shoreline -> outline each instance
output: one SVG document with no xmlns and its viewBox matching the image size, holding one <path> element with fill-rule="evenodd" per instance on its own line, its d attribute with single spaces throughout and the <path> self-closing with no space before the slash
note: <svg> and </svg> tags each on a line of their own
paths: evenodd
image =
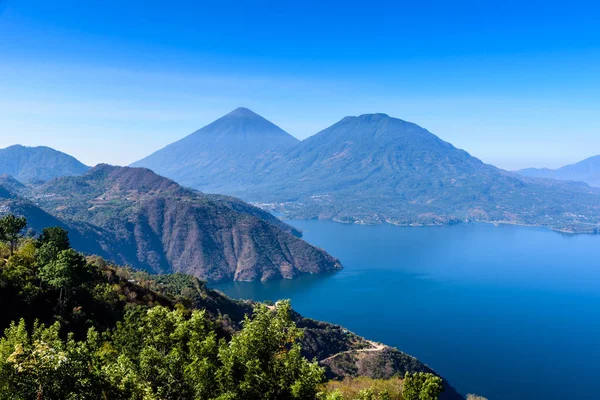
<svg viewBox="0 0 600 400">
<path fill-rule="evenodd" d="M 462 220 L 456 220 L 451 222 L 435 224 L 436 223 L 397 223 L 387 220 L 379 223 L 375 222 L 353 221 L 345 221 L 333 218 L 329 219 L 313 218 L 297 218 L 285 216 L 286 215 L 279 212 L 277 213 L 277 217 L 284 221 L 302 220 L 307 221 L 311 220 L 330 221 L 337 223 L 349 225 L 357 225 L 374 226 L 386 224 L 401 227 L 443 227 L 463 224 L 484 223 L 497 226 L 502 225 L 507 225 L 531 228 L 536 228 L 543 229 L 559 233 L 571 235 L 600 235 L 600 226 L 598 227 L 599 231 L 597 232 L 585 231 L 576 231 L 544 225 L 529 224 L 510 221 L 470 220 L 466 221 Z"/>
</svg>

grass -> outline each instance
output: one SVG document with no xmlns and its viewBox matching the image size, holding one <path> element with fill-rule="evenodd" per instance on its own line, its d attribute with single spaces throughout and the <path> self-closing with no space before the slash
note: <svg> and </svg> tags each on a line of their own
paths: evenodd
<svg viewBox="0 0 600 400">
<path fill-rule="evenodd" d="M 387 392 L 390 400 L 402 400 L 402 379 L 397 377 L 386 380 L 380 379 L 373 379 L 365 377 L 357 377 L 355 378 L 347 378 L 341 381 L 330 381 L 325 384 L 322 391 L 326 393 L 332 393 L 337 391 L 341 394 L 343 399 L 352 399 L 359 398 L 361 391 L 371 390 L 375 396 L 383 392 Z"/>
</svg>

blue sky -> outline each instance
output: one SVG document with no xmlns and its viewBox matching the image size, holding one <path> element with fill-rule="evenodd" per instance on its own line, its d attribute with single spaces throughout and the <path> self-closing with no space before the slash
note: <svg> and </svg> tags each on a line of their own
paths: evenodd
<svg viewBox="0 0 600 400">
<path fill-rule="evenodd" d="M 381 112 L 416 123 L 485 161 L 507 169 L 535 166 L 555 167 L 600 153 L 600 6 L 591 2 L 520 1 L 486 2 L 482 1 L 356 2 L 213 1 L 0 0 L 0 148 L 13 144 L 46 145 L 65 151 L 90 164 L 107 162 L 124 166 L 186 135 L 239 106 L 249 107 L 297 137 L 305 138 L 349 115 Z"/>
</svg>

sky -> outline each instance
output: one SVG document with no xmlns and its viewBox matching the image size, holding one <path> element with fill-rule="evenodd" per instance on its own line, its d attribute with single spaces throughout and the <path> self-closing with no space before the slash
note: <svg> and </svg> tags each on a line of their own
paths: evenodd
<svg viewBox="0 0 600 400">
<path fill-rule="evenodd" d="M 484 161 L 509 170 L 533 166 L 558 167 L 600 153 L 600 3 L 572 1 L 378 1 L 232 1 L 0 0 L 0 148 L 15 144 L 46 145 L 71 154 L 90 166 L 102 162 L 120 165 L 129 164 L 202 127 L 239 106 L 248 107 L 302 140 L 347 116 L 378 112 L 413 122 Z"/>
</svg>

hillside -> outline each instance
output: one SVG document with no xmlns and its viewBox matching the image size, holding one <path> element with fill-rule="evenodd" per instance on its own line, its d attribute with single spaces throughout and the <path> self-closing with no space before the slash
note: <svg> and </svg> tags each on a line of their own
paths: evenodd
<svg viewBox="0 0 600 400">
<path fill-rule="evenodd" d="M 576 181 L 584 182 L 593 187 L 600 187 L 600 156 L 594 156 L 574 164 L 568 165 L 557 169 L 537 168 L 533 168 L 523 169 L 515 172 L 521 175 L 531 177 L 548 178 L 557 180 Z"/>
<path fill-rule="evenodd" d="M 137 399 L 154 392 L 157 398 L 200 399 L 325 399 L 316 395 L 318 385 L 326 375 L 330 379 L 359 376 L 386 379 L 411 373 L 425 373 L 432 377 L 437 374 L 416 359 L 390 347 L 370 342 L 339 326 L 304 318 L 290 309 L 286 301 L 271 306 L 232 300 L 206 287 L 205 283 L 190 276 L 181 274 L 156 276 L 111 265 L 96 256 L 84 257 L 70 249 L 67 232 L 53 228 L 44 230 L 40 238 L 22 238 L 13 256 L 9 255 L 5 243 L 0 243 L 0 302 L 12 305 L 0 317 L 0 372 L 0 398 L 90 399 L 101 398 Z M 441 399 L 462 399 L 447 382 L 441 380 L 445 388 Z M 289 396 L 289 391 L 296 393 L 302 384 L 302 396 Z M 224 392 L 230 397 L 218 397 Z"/>
<path fill-rule="evenodd" d="M 547 181 L 521 177 L 486 164 L 446 142 L 417 125 L 381 114 L 372 114 L 346 118 L 306 140 L 285 154 L 285 161 L 275 161 L 257 179 L 257 187 L 245 189 L 245 200 L 266 203 L 278 203 L 272 206 L 296 217 L 333 219 L 346 222 L 371 223 L 387 222 L 402 225 L 432 225 L 474 220 L 544 226 L 560 230 L 580 232 L 595 232 L 600 226 L 600 192 L 584 185 Z"/>
<path fill-rule="evenodd" d="M 86 253 L 99 254 L 116 262 L 156 273 L 184 272 L 212 282 L 231 280 L 262 280 L 292 278 L 301 274 L 333 271 L 341 268 L 339 262 L 322 250 L 308 244 L 294 235 L 300 233 L 263 211 L 234 199 L 218 196 L 206 196 L 199 192 L 183 188 L 171 180 L 161 177 L 146 169 L 99 165 L 80 177 L 59 178 L 42 185 L 21 188 L 20 198 L 6 201 L 5 210 L 27 216 L 34 227 L 38 218 L 50 216 L 88 240 L 73 240 L 75 248 Z"/>
<path fill-rule="evenodd" d="M 403 225 L 426 225 L 469 220 L 476 220 L 545 226 L 561 230 L 588 232 L 596 230 L 600 221 L 600 198 L 598 192 L 581 185 L 555 183 L 523 178 L 486 164 L 444 141 L 417 125 L 380 114 L 346 118 L 331 127 L 308 139 L 286 154 L 287 169 L 284 177 L 281 165 L 272 165 L 264 179 L 270 184 L 255 194 L 259 201 L 273 201 L 263 193 L 278 193 L 277 201 L 287 202 L 282 208 L 290 209 L 292 214 L 307 217 L 329 218 L 348 222 L 387 222 Z"/>
<path fill-rule="evenodd" d="M 282 151 L 296 144 L 298 140 L 264 118 L 245 108 L 238 108 L 232 112 L 178 141 L 133 164 L 132 167 L 146 167 L 161 175 L 174 179 L 182 185 L 213 193 L 225 193 L 242 181 L 265 159 L 276 157 Z"/>
<path fill-rule="evenodd" d="M 48 147 L 27 147 L 18 145 L 14 145 L 0 150 L 0 175 L 4 174 L 11 175 L 22 183 L 26 183 L 40 181 L 47 181 L 57 177 L 68 176 L 75 176 L 84 174 L 89 168 L 70 155 L 57 151 Z"/>
<path fill-rule="evenodd" d="M 291 218 L 317 218 L 356 223 L 389 223 L 401 225 L 433 225 L 475 221 L 542 226 L 568 232 L 597 232 L 600 227 L 600 191 L 582 184 L 544 180 L 519 176 L 487 164 L 444 141 L 418 125 L 381 114 L 369 114 L 356 117 L 347 117 L 332 126 L 276 155 L 259 159 L 243 180 L 223 182 L 219 175 L 210 176 L 210 186 L 227 188 L 227 192 L 267 209 L 281 212 Z M 180 175 L 170 175 L 176 179 Z"/>
</svg>

